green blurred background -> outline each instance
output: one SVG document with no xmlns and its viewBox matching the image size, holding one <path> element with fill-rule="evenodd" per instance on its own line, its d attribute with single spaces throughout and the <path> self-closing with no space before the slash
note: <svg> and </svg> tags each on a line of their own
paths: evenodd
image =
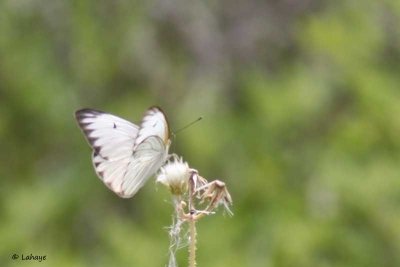
<svg viewBox="0 0 400 267">
<path fill-rule="evenodd" d="M 174 131 L 202 115 L 204 120 L 179 134 L 173 141 L 172 151 L 181 155 L 206 178 L 225 180 L 234 200 L 232 219 L 219 213 L 199 222 L 198 266 L 259 267 L 400 266 L 400 1 L 320 1 L 316 0 L 258 1 L 186 1 L 182 0 L 128 1 L 1 0 L 0 5 L 0 266 L 165 266 L 168 258 L 168 236 L 165 227 L 170 225 L 172 208 L 167 190 L 152 180 L 132 199 L 120 199 L 103 185 L 92 169 L 89 148 L 74 120 L 73 111 L 85 107 L 101 109 L 138 123 L 148 106 L 159 105 L 165 110 Z M 47 255 L 47 260 L 40 263 L 10 259 L 13 253 L 22 254 Z M 179 266 L 187 266 L 187 252 L 185 248 L 178 254 Z"/>
</svg>

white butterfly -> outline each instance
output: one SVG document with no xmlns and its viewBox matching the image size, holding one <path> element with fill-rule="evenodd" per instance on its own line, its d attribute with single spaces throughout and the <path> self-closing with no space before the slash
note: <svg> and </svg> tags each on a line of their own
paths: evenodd
<svg viewBox="0 0 400 267">
<path fill-rule="evenodd" d="M 152 107 L 147 110 L 139 126 L 116 116 L 101 111 L 90 109 L 83 109 L 76 111 L 75 115 L 80 127 L 93 150 L 92 159 L 95 170 L 99 178 L 114 192 L 121 197 L 126 198 L 132 197 L 145 183 L 151 176 L 155 174 L 164 163 L 168 156 L 168 150 L 171 142 L 169 136 L 169 126 L 165 115 L 159 107 Z"/>
</svg>

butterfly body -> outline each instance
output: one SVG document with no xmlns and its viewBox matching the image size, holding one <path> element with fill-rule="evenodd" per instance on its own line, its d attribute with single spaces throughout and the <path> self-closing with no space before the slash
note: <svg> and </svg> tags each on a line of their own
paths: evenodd
<svg viewBox="0 0 400 267">
<path fill-rule="evenodd" d="M 114 192 L 121 197 L 126 198 L 132 197 L 145 184 L 147 180 L 157 172 L 167 159 L 170 143 L 168 122 L 165 115 L 159 107 L 153 107 L 148 109 L 143 118 L 140 126 L 134 124 L 128 121 L 108 113 L 92 109 L 83 109 L 79 110 L 75 113 L 77 121 L 93 151 L 92 158 L 94 168 L 99 178 Z"/>
</svg>

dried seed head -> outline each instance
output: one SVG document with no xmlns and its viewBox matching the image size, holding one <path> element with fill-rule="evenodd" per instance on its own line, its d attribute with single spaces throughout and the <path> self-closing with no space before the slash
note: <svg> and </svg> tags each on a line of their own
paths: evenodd
<svg viewBox="0 0 400 267">
<path fill-rule="evenodd" d="M 172 194 L 177 195 L 181 195 L 187 191 L 188 186 L 188 182 L 190 175 L 190 170 L 191 170 L 186 162 L 183 162 L 182 158 L 173 157 L 173 161 L 168 161 L 166 165 L 163 166 L 157 176 L 157 180 L 156 181 L 161 183 L 168 187 Z"/>
</svg>

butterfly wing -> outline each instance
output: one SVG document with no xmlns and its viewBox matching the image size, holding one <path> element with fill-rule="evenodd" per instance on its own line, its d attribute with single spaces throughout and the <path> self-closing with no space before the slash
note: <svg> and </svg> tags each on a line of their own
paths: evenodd
<svg viewBox="0 0 400 267">
<path fill-rule="evenodd" d="M 93 150 L 92 159 L 95 170 L 99 178 L 113 191 L 119 195 L 122 191 L 122 185 L 128 166 L 132 159 L 134 143 L 139 131 L 139 127 L 131 122 L 110 114 L 101 111 L 90 109 L 83 109 L 77 111 L 75 115 L 80 127 Z"/>
<path fill-rule="evenodd" d="M 157 107 L 153 107 L 148 109 L 143 118 L 140 127 L 137 137 L 135 141 L 134 149 L 147 138 L 150 136 L 157 136 L 163 141 L 165 145 L 169 145 L 170 142 L 169 137 L 169 128 L 167 120 L 165 115 L 161 108 Z"/>
<path fill-rule="evenodd" d="M 122 192 L 121 197 L 132 197 L 146 182 L 150 177 L 156 173 L 166 160 L 168 155 L 168 149 L 170 144 L 168 123 L 162 110 L 158 107 L 152 107 L 147 111 L 142 120 L 140 127 L 134 146 L 134 151 L 133 156 L 128 168 L 122 187 Z"/>
<path fill-rule="evenodd" d="M 151 176 L 155 174 L 164 163 L 166 161 L 168 153 L 168 146 L 165 145 L 161 138 L 157 136 L 150 136 L 138 145 L 133 155 L 132 160 L 129 165 L 126 174 L 125 178 L 122 185 L 122 192 L 119 196 L 126 198 L 132 197 L 147 181 Z"/>
</svg>

